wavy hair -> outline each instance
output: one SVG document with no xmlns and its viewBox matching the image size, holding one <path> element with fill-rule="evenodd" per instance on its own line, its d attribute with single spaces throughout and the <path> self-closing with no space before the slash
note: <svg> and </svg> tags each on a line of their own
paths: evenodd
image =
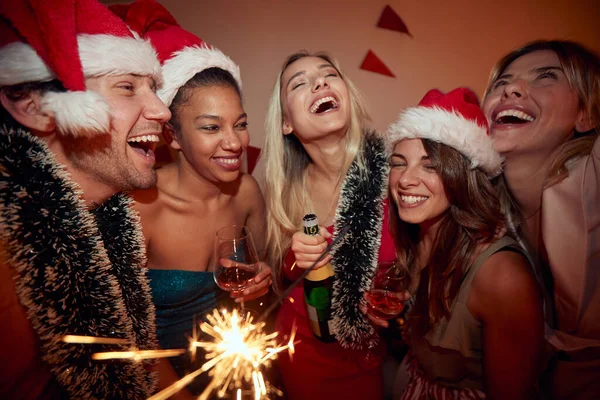
<svg viewBox="0 0 600 400">
<path fill-rule="evenodd" d="M 418 245 L 420 240 L 420 228 L 418 224 L 410 224 L 399 219 L 398 207 L 394 201 L 390 201 L 389 212 L 390 229 L 395 243 L 397 257 L 400 263 L 405 265 L 412 277 L 421 274 L 414 310 L 411 314 L 411 326 L 418 326 L 417 332 L 425 333 L 429 329 L 429 324 L 449 315 L 451 306 L 459 290 L 466 267 L 472 263 L 479 244 L 493 242 L 497 231 L 505 222 L 497 190 L 484 171 L 478 168 L 471 168 L 471 161 L 457 150 L 443 144 L 426 139 L 421 139 L 425 150 L 443 184 L 450 206 L 442 218 L 433 243 L 427 266 L 421 273 L 417 264 L 419 257 Z"/>
</svg>

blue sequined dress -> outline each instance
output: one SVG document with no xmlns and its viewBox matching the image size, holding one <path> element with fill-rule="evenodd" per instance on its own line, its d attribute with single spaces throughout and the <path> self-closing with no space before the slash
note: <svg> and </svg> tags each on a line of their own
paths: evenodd
<svg viewBox="0 0 600 400">
<path fill-rule="evenodd" d="M 156 310 L 156 320 L 157 334 L 160 346 L 164 349 L 181 348 L 189 349 L 189 339 L 192 335 L 193 322 L 203 321 L 205 315 L 217 307 L 227 306 L 227 293 L 223 291 L 215 284 L 212 272 L 204 272 L 177 270 L 167 270 L 149 269 L 148 274 L 153 300 Z M 178 357 L 174 357 L 169 359 L 176 373 L 181 377 L 188 373 L 193 372 L 203 364 L 204 354 L 198 353 L 193 363 L 188 352 Z M 209 380 L 206 373 L 198 377 L 187 387 L 192 394 L 201 394 Z"/>
</svg>

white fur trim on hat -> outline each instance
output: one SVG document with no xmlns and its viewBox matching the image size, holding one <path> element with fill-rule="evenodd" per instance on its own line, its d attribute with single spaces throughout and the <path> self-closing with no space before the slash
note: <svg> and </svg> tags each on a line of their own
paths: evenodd
<svg viewBox="0 0 600 400">
<path fill-rule="evenodd" d="M 110 106 L 102 95 L 93 91 L 89 90 L 85 92 L 48 92 L 42 97 L 41 106 L 42 111 L 53 113 L 55 120 L 57 129 L 61 134 L 75 136 L 90 135 L 106 133 L 110 132 L 110 121 L 111 117 Z"/>
<path fill-rule="evenodd" d="M 156 52 L 149 41 L 130 37 L 119 37 L 111 35 L 101 34 L 92 35 L 82 34 L 78 36 L 79 54 L 85 77 L 90 77 L 106 75 L 134 74 L 146 76 L 152 76 L 159 86 L 162 81 L 161 67 Z"/>
<path fill-rule="evenodd" d="M 177 52 L 173 53 L 172 57 L 165 61 L 163 65 L 163 75 L 164 83 L 157 93 L 160 99 L 169 107 L 178 90 L 183 86 L 197 73 L 209 68 L 216 67 L 230 72 L 238 84 L 240 91 L 242 87 L 239 67 L 228 57 L 218 49 L 207 47 L 191 46 Z"/>
<path fill-rule="evenodd" d="M 8 86 L 27 82 L 46 81 L 56 78 L 54 74 L 41 59 L 33 48 L 27 44 L 20 42 L 15 42 L 0 48 L 0 86 Z"/>
<path fill-rule="evenodd" d="M 445 144 L 459 151 L 470 159 L 472 168 L 480 167 L 491 176 L 496 176 L 501 173 L 502 158 L 498 152 L 494 149 L 493 142 L 486 129 L 473 121 L 466 119 L 459 114 L 435 107 L 412 107 L 403 111 L 396 122 L 389 126 L 387 133 L 389 150 L 392 150 L 396 142 L 406 138 L 413 138 L 428 139 Z"/>
<path fill-rule="evenodd" d="M 130 37 L 119 37 L 111 35 L 101 34 L 93 35 L 81 34 L 77 36 L 80 60 L 85 78 L 109 75 L 134 74 L 148 76 L 152 76 L 159 86 L 162 81 L 162 70 L 156 52 L 149 41 Z M 57 78 L 56 74 L 47 66 L 32 47 L 25 43 L 15 42 L 0 48 L 0 86 L 9 86 L 27 82 L 48 81 Z"/>
</svg>

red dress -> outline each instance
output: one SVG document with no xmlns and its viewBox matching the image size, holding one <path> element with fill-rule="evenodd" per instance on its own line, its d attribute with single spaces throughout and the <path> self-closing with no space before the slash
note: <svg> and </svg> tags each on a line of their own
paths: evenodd
<svg viewBox="0 0 600 400">
<path fill-rule="evenodd" d="M 276 317 L 277 330 L 283 335 L 289 335 L 295 321 L 297 327 L 296 340 L 301 342 L 295 346 L 296 350 L 291 359 L 285 351 L 279 357 L 281 372 L 287 397 L 291 400 L 379 399 L 383 399 L 383 383 L 381 365 L 373 365 L 367 367 L 357 362 L 364 352 L 345 349 L 338 343 L 324 343 L 315 338 L 309 326 L 302 282 L 289 294 L 293 301 L 284 301 Z M 384 217 L 380 249 L 378 258 L 379 262 L 392 261 L 396 258 L 393 241 L 388 229 L 388 204 L 387 199 L 384 203 Z M 302 268 L 289 269 L 294 260 L 293 254 L 290 250 L 283 271 L 290 280 L 297 279 L 303 272 Z M 328 231 L 333 233 L 333 226 L 329 226 Z"/>
</svg>

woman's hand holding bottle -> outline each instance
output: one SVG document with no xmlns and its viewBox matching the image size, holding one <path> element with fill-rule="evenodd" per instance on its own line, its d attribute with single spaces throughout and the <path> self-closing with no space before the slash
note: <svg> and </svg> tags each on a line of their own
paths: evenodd
<svg viewBox="0 0 600 400">
<path fill-rule="evenodd" d="M 324 228 L 320 226 L 319 235 L 312 236 L 307 234 L 302 231 L 298 231 L 293 235 L 291 248 L 296 259 L 295 266 L 304 269 L 310 268 L 313 264 L 325 250 L 328 245 L 327 240 L 333 236 Z M 318 269 L 328 264 L 331 260 L 331 255 L 327 254 L 322 260 L 317 263 L 314 269 Z"/>
</svg>

